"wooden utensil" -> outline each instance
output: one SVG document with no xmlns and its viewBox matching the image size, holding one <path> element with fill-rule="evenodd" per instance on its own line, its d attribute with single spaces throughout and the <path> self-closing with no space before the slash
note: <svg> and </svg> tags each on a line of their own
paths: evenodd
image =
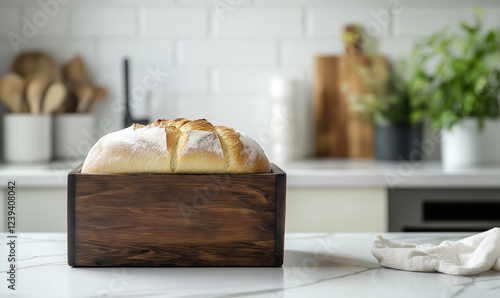
<svg viewBox="0 0 500 298">
<path fill-rule="evenodd" d="M 103 99 L 107 96 L 107 91 L 105 88 L 101 87 L 98 87 L 94 89 L 94 93 L 92 98 L 85 112 L 87 113 L 91 112 L 95 105 L 97 104 Z"/>
<path fill-rule="evenodd" d="M 86 71 L 84 62 L 81 56 L 77 55 L 64 67 L 64 76 L 66 80 L 72 82 L 70 83 L 87 82 L 89 81 Z"/>
<path fill-rule="evenodd" d="M 67 93 L 66 88 L 63 83 L 59 82 L 54 82 L 48 87 L 44 97 L 43 103 L 43 107 L 42 112 L 48 114 L 54 113 L 58 108 L 62 106 L 66 97 Z"/>
<path fill-rule="evenodd" d="M 78 101 L 76 97 L 73 93 L 69 92 L 68 92 L 66 97 L 62 104 L 54 113 L 58 114 L 63 113 L 75 113 L 77 109 L 78 103 Z"/>
<path fill-rule="evenodd" d="M 38 52 L 29 52 L 18 55 L 14 60 L 11 65 L 11 71 L 16 73 L 26 78 L 26 77 L 37 74 L 43 75 L 47 77 L 49 81 L 62 81 L 62 75 L 60 69 L 55 61 L 48 55 L 44 53 Z"/>
<path fill-rule="evenodd" d="M 19 113 L 23 112 L 23 97 L 24 79 L 19 75 L 15 73 L 8 73 L 1 79 L 0 84 L 0 96 L 12 113 Z"/>
<path fill-rule="evenodd" d="M 83 83 L 78 86 L 77 86 L 75 90 L 75 94 L 78 100 L 78 104 L 76 112 L 84 112 L 86 111 L 93 96 L 94 91 L 92 87 L 88 84 Z"/>
<path fill-rule="evenodd" d="M 26 100 L 29 106 L 30 112 L 34 114 L 39 114 L 41 111 L 41 104 L 43 99 L 44 93 L 50 83 L 49 79 L 42 75 L 37 75 L 28 79 L 26 90 Z"/>
</svg>

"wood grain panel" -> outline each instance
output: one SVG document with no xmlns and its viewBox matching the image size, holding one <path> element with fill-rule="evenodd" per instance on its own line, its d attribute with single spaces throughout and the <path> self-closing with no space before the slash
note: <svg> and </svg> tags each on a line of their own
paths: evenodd
<svg viewBox="0 0 500 298">
<path fill-rule="evenodd" d="M 317 56 L 315 62 L 315 131 L 315 143 L 316 157 L 348 157 L 347 127 L 347 104 L 342 94 L 340 80 L 340 58 L 337 56 Z"/>
<path fill-rule="evenodd" d="M 77 266 L 282 266 L 283 255 L 285 192 L 286 175 L 273 164 L 273 173 L 263 174 L 219 175 L 80 174 L 77 168 L 70 175 L 68 191 L 69 208 L 74 208 L 74 213 L 68 209 L 68 234 L 68 244 L 70 265 Z"/>
</svg>

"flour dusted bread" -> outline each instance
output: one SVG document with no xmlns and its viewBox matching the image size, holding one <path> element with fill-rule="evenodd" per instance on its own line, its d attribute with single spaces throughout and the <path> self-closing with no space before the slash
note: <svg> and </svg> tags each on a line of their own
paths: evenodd
<svg viewBox="0 0 500 298">
<path fill-rule="evenodd" d="M 204 119 L 192 121 L 182 118 L 177 119 L 159 120 L 146 126 L 135 124 L 130 127 L 104 136 L 92 147 L 82 167 L 82 173 L 206 173 L 263 173 L 270 172 L 269 162 L 262 149 L 255 140 L 231 128 L 220 126 L 214 126 Z"/>
</svg>

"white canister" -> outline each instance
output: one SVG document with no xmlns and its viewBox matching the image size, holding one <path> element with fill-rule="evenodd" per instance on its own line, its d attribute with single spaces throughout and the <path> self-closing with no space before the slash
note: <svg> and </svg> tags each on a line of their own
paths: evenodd
<svg viewBox="0 0 500 298">
<path fill-rule="evenodd" d="M 451 129 L 443 129 L 442 134 L 441 154 L 443 166 L 445 170 L 453 170 L 471 168 L 475 167 L 500 163 L 500 156 L 497 149 L 500 145 L 500 121 L 489 120 L 485 120 L 485 126 L 481 132 L 478 128 L 478 122 L 476 118 L 472 118 L 463 120 L 455 125 Z"/>
<path fill-rule="evenodd" d="M 93 114 L 87 113 L 68 113 L 66 114 L 59 114 L 54 116 L 54 148 L 55 158 L 59 160 L 72 160 L 79 161 L 83 160 L 96 140 L 95 118 Z"/>
<path fill-rule="evenodd" d="M 6 162 L 13 163 L 46 163 L 51 161 L 52 157 L 52 116 L 47 114 L 42 115 L 28 114 L 5 114 L 4 119 L 4 152 Z"/>
<path fill-rule="evenodd" d="M 301 134 L 298 125 L 299 121 L 298 116 L 298 81 L 293 78 L 275 75 L 271 78 L 270 82 L 271 112 L 270 126 L 273 133 L 273 144 L 272 157 L 274 162 L 284 162 L 291 161 L 297 158 L 299 154 L 298 147 L 299 147 Z"/>
</svg>

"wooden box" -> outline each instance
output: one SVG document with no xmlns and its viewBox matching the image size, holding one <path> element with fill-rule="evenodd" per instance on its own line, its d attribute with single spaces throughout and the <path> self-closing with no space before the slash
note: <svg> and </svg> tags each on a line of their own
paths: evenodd
<svg viewBox="0 0 500 298">
<path fill-rule="evenodd" d="M 72 266 L 281 266 L 283 262 L 286 174 L 273 163 L 271 173 L 259 174 L 196 174 L 191 175 L 153 174 L 83 174 L 80 166 L 71 171 L 68 176 L 68 264 Z"/>
</svg>

